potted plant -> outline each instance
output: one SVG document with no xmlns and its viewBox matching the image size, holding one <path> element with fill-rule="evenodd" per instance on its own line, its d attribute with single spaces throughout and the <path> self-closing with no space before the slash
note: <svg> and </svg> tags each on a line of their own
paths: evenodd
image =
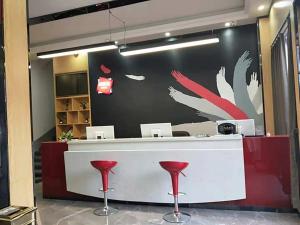
<svg viewBox="0 0 300 225">
<path fill-rule="evenodd" d="M 73 136 L 72 130 L 70 130 L 66 132 L 62 132 L 58 139 L 60 140 L 58 141 L 65 142 L 72 140 Z"/>
</svg>

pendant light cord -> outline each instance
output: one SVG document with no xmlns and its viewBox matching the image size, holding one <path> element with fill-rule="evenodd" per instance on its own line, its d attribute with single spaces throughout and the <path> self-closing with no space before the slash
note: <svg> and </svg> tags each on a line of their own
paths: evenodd
<svg viewBox="0 0 300 225">
<path fill-rule="evenodd" d="M 115 18 L 117 20 L 123 24 L 123 40 L 125 48 L 126 46 L 126 33 L 127 31 L 126 26 L 126 22 L 118 17 L 119 16 L 114 15 L 111 11 L 109 7 L 109 3 L 108 5 L 109 21 L 109 36 L 110 34 L 109 38 L 111 38 L 108 40 L 112 41 L 112 37 L 111 24 L 111 17 Z"/>
<path fill-rule="evenodd" d="M 108 18 L 109 32 L 109 40 L 111 43 L 112 39 L 111 24 L 111 12 L 109 2 L 108 5 Z"/>
</svg>

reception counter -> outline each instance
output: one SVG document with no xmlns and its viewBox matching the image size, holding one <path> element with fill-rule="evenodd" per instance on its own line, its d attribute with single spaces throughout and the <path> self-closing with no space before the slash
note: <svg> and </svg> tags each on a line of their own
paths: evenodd
<svg viewBox="0 0 300 225">
<path fill-rule="evenodd" d="M 243 137 L 243 151 L 245 171 L 246 198 L 240 200 L 221 202 L 217 204 L 225 208 L 228 206 L 232 207 L 277 208 L 282 208 L 286 209 L 291 208 L 291 192 L 290 159 L 289 136 L 275 136 L 269 137 L 260 136 L 256 137 Z M 83 154 L 88 155 L 92 152 L 95 154 L 101 154 L 101 148 L 93 149 L 98 143 L 86 141 L 77 141 L 68 144 L 60 142 L 51 142 L 43 143 L 41 147 L 42 161 L 42 171 L 43 193 L 44 198 L 69 199 L 89 199 L 88 196 L 76 194 L 67 190 L 66 180 L 70 171 L 65 171 L 65 163 L 64 153 L 74 159 L 79 160 L 78 156 Z M 216 160 L 222 160 L 217 158 L 206 162 L 202 165 L 198 161 L 193 158 L 190 165 L 186 170 L 187 178 L 180 176 L 180 190 L 188 193 L 187 196 L 179 197 L 181 202 L 187 201 L 192 192 L 186 185 L 190 183 L 193 176 L 195 161 L 197 161 L 196 167 L 200 166 L 197 175 L 202 179 L 208 179 L 209 177 L 204 175 L 207 169 L 216 169 Z M 172 198 L 165 193 L 171 190 L 171 181 L 168 174 L 155 163 L 151 167 L 157 171 L 155 175 L 160 176 L 160 184 L 156 178 L 155 183 L 151 183 L 151 187 L 158 186 L 148 192 L 151 198 L 156 194 L 160 194 L 168 203 Z M 88 175 L 93 184 L 87 183 L 81 185 L 83 189 L 89 186 L 91 193 L 77 191 L 89 195 L 93 194 L 98 197 L 102 197 L 98 191 L 101 181 L 99 173 L 92 168 L 89 163 L 90 158 L 82 158 L 77 165 L 73 165 L 71 169 L 84 166 L 86 171 L 83 175 Z M 126 180 L 125 164 L 121 162 L 114 170 L 117 175 L 110 175 L 110 186 L 116 189 L 115 194 L 123 192 L 122 186 L 118 187 L 115 182 L 120 182 L 123 175 Z M 128 192 L 134 192 L 139 189 L 144 189 L 146 185 L 138 186 L 139 180 L 134 180 L 129 188 Z M 186 145 L 187 142 L 191 142 L 190 144 L 201 148 L 201 140 L 187 141 L 183 138 L 181 147 Z M 125 140 L 118 140 L 119 144 L 123 141 L 123 146 L 127 146 L 128 150 L 123 150 L 124 152 L 133 151 Z M 145 157 L 142 165 L 146 164 L 146 160 L 150 157 L 156 157 L 156 151 L 160 150 L 156 148 L 149 157 Z M 212 146 L 218 147 L 212 139 L 205 139 L 202 142 L 206 140 L 207 145 L 212 140 Z M 197 188 L 197 192 L 206 192 L 205 186 Z M 164 139 L 165 147 L 169 146 L 167 139 Z M 228 173 L 223 179 L 231 178 Z M 164 158 L 159 157 L 154 160 L 161 160 Z M 138 170 L 144 171 L 143 166 Z M 113 154 L 117 154 L 117 152 L 111 150 Z M 180 152 L 170 149 L 176 153 Z M 220 140 L 215 142 L 223 143 Z M 198 184 L 192 181 L 193 185 Z M 104 140 L 108 144 L 109 140 Z M 228 190 L 224 189 L 222 191 L 226 192 Z M 80 149 L 85 145 L 86 148 Z M 172 157 L 178 157 L 177 154 Z M 159 192 L 153 192 L 158 189 Z M 198 144 L 192 144 L 193 142 Z"/>
<path fill-rule="evenodd" d="M 118 161 L 118 166 L 114 169 L 115 175 L 110 176 L 110 186 L 116 190 L 109 194 L 109 198 L 114 200 L 140 202 L 159 203 L 171 203 L 174 199 L 167 194 L 171 189 L 171 181 L 168 173 L 159 166 L 159 161 L 186 161 L 190 163 L 184 172 L 188 177 L 180 177 L 180 191 L 188 193 L 180 198 L 180 203 L 200 203 L 225 201 L 242 199 L 246 198 L 243 149 L 242 137 L 239 135 L 231 135 L 229 136 L 197 137 L 148 138 L 137 138 L 102 140 L 85 140 L 68 142 L 68 151 L 65 152 L 65 165 L 67 189 L 68 191 L 84 195 L 96 197 L 104 197 L 98 190 L 102 185 L 99 172 L 90 165 L 90 161 L 97 160 L 113 160 Z"/>
</svg>

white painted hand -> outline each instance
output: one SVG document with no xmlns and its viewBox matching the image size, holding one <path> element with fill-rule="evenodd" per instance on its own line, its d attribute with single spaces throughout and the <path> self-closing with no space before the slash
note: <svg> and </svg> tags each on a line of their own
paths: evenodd
<svg viewBox="0 0 300 225">
<path fill-rule="evenodd" d="M 219 93 L 222 98 L 226 99 L 232 103 L 235 104 L 234 95 L 232 88 L 227 82 L 225 78 L 225 67 L 221 67 L 221 70 L 220 68 L 219 72 L 216 77 L 217 86 Z"/>
<path fill-rule="evenodd" d="M 257 73 L 255 72 L 253 72 L 251 76 L 251 80 L 249 86 L 248 84 L 247 89 L 249 96 L 250 100 L 253 101 L 253 99 L 256 94 L 258 90 L 259 84 L 257 78 Z"/>
</svg>

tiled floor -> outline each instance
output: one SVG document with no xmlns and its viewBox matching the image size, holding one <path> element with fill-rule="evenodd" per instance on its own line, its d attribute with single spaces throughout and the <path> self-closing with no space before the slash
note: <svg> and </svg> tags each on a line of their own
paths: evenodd
<svg viewBox="0 0 300 225">
<path fill-rule="evenodd" d="M 168 225 L 162 219 L 163 214 L 172 210 L 171 208 L 154 206 L 143 206 L 123 204 L 110 204 L 119 209 L 119 213 L 108 217 L 100 217 L 93 215 L 93 209 L 102 204 L 103 203 L 91 202 L 52 200 L 42 199 L 39 194 L 37 194 L 38 216 L 40 220 L 39 225 Z M 245 211 L 219 210 L 197 209 L 189 208 L 187 209 L 183 209 L 193 215 L 189 225 L 300 225 L 300 217 L 296 214 Z"/>
</svg>

